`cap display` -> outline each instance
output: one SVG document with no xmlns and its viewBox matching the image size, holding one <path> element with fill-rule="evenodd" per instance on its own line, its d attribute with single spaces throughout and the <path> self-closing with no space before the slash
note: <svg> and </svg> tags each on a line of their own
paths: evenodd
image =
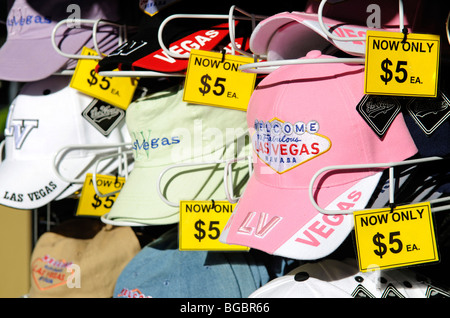
<svg viewBox="0 0 450 318">
<path fill-rule="evenodd" d="M 0 298 L 110 298 L 119 303 L 132 300 L 134 310 L 143 302 L 129 298 L 148 298 L 141 304 L 153 314 L 162 306 L 163 313 L 270 312 L 277 314 L 293 305 L 299 313 L 299 302 L 323 299 L 382 298 L 449 298 L 450 211 L 450 92 L 449 87 L 450 1 L 335 0 L 274 1 L 196 0 L 6 0 L 2 21 L 4 30 L 0 45 L 0 125 L 0 217 L 0 254 L 6 267 L 0 271 Z M 439 48 L 431 81 L 427 81 L 426 48 Z M 380 37 L 373 47 L 378 53 L 369 64 L 368 34 Z M 397 215 L 390 224 L 376 215 L 388 209 Z M 381 80 L 379 95 L 367 93 L 367 84 Z M 434 85 L 436 97 L 425 96 L 416 89 Z M 398 45 L 411 49 L 411 56 L 398 53 Z M 241 61 L 230 68 L 226 61 L 227 55 Z M 423 207 L 431 218 L 417 223 Z M 251 73 L 251 83 L 245 83 L 238 73 Z"/>
<path fill-rule="evenodd" d="M 433 285 L 428 279 L 407 269 L 402 269 L 383 271 L 359 272 L 355 259 L 336 260 L 332 259 L 327 259 L 321 261 L 302 265 L 282 277 L 274 279 L 251 294 L 248 298 L 445 298 L 450 297 L 449 292 Z"/>
<path fill-rule="evenodd" d="M 5 157 L 0 164 L 0 173 L 2 177 L 0 181 L 0 204 L 19 209 L 31 209 L 43 206 L 61 195 L 71 183 L 66 179 L 80 178 L 89 171 L 93 171 L 94 161 L 102 154 L 108 153 L 112 149 L 88 149 L 85 145 L 115 145 L 126 142 L 130 138 L 123 135 L 122 130 L 117 128 L 108 137 L 102 134 L 81 116 L 82 112 L 91 102 L 93 98 L 78 92 L 69 86 L 69 78 L 62 76 L 52 76 L 40 81 L 26 83 L 10 106 L 5 132 Z M 61 154 L 59 164 L 55 167 L 55 156 L 62 148 L 73 145 L 81 147 Z M 101 170 L 108 162 L 100 165 Z M 59 170 L 59 176 L 55 171 Z"/>
<path fill-rule="evenodd" d="M 314 174 L 321 168 L 337 165 L 362 164 L 402 161 L 418 152 L 401 114 L 396 117 L 383 139 L 379 138 L 357 113 L 356 106 L 363 97 L 364 67 L 338 63 L 328 65 L 319 63 L 308 64 L 284 66 L 271 73 L 259 83 L 252 95 L 248 105 L 247 118 L 254 156 L 254 171 L 220 238 L 223 243 L 242 245 L 262 250 L 271 254 L 297 259 L 318 259 L 328 255 L 341 244 L 353 228 L 353 216 L 348 214 L 331 215 L 319 213 L 312 204 L 309 195 L 309 185 Z M 320 207 L 335 210 L 344 210 L 362 208 L 366 205 L 377 185 L 381 173 L 374 170 L 356 171 L 334 170 L 319 176 L 313 186 L 313 197 Z M 313 50 L 305 57 L 310 59 L 331 58 Z"/>
<path fill-rule="evenodd" d="M 79 298 L 111 298 L 117 278 L 123 269 L 128 263 L 141 249 L 137 238 L 132 229 L 128 227 L 118 227 L 102 224 L 99 220 L 91 219 L 75 219 L 64 222 L 51 231 L 44 233 L 37 242 L 31 256 L 31 285 L 29 293 L 29 298 Z"/>
<path fill-rule="evenodd" d="M 258 288 L 268 282 L 269 276 L 264 263 L 252 253 L 244 252 L 188 251 L 179 251 L 178 246 L 178 232 L 176 226 L 143 248 L 127 265 L 123 270 L 117 280 L 114 291 L 114 298 L 243 298 L 247 297 Z"/>
<path fill-rule="evenodd" d="M 134 222 L 145 224 L 171 224 L 179 221 L 179 200 L 217 200 L 226 199 L 224 188 L 224 170 L 225 164 L 220 162 L 250 155 L 250 149 L 245 112 L 219 107 L 189 104 L 182 100 L 184 89 L 182 84 L 132 102 L 126 112 L 126 124 L 132 140 L 134 159 L 134 166 L 127 179 L 110 212 L 105 216 L 105 220 Z M 248 178 L 248 162 L 233 164 L 232 178 L 236 195 L 240 194 Z M 158 186 L 163 197 L 175 206 L 167 204 L 158 194 Z M 161 179 L 160 176 L 164 169 L 168 169 Z M 215 164 L 197 165 L 210 162 Z M 180 166 L 172 169 L 176 165 Z"/>
<path fill-rule="evenodd" d="M 120 17 L 119 12 L 119 1 L 101 0 L 92 1 L 84 0 L 67 0 L 63 1 L 55 0 L 49 1 L 15 0 L 8 14 L 6 23 L 7 29 L 7 40 L 0 49 L 0 80 L 25 82 L 41 80 L 64 68 L 69 59 L 59 54 L 53 46 L 51 38 L 54 27 L 62 20 L 75 18 L 84 19 L 117 21 Z M 55 35 L 56 46 L 64 53 L 73 54 L 79 54 L 84 45 L 93 49 L 94 45 L 92 37 L 92 27 L 70 22 L 63 23 L 58 29 Z M 117 45 L 117 29 L 109 26 L 99 26 L 96 39 L 100 51 L 107 53 Z M 77 12 L 74 16 L 71 12 Z"/>
</svg>

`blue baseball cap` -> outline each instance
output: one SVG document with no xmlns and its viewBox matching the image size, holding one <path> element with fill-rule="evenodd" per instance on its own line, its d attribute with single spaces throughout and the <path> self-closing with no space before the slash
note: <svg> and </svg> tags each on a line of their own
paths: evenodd
<svg viewBox="0 0 450 318">
<path fill-rule="evenodd" d="M 269 281 L 270 275 L 263 258 L 258 257 L 259 253 L 245 252 L 193 251 L 179 251 L 178 246 L 178 227 L 176 226 L 147 245 L 128 263 L 117 279 L 113 296 L 115 298 L 246 298 L 257 289 Z"/>
</svg>

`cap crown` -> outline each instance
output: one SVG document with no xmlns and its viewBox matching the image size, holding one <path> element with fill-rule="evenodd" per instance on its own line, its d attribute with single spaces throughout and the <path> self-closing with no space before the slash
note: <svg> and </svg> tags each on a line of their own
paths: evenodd
<svg viewBox="0 0 450 318">
<path fill-rule="evenodd" d="M 321 168 L 333 165 L 356 164 L 366 164 L 383 162 L 400 161 L 416 153 L 417 149 L 400 113 L 392 124 L 384 138 L 380 139 L 363 120 L 356 110 L 356 106 L 363 96 L 364 69 L 361 65 L 336 64 L 310 64 L 285 66 L 272 73 L 261 82 L 254 92 L 249 103 L 247 114 L 248 126 L 251 132 L 253 151 L 257 158 L 255 162 L 255 177 L 262 183 L 282 188 L 307 188 L 313 175 Z M 326 184 L 321 186 L 341 185 L 363 178 L 367 173 L 357 172 L 328 176 Z M 318 51 L 308 53 L 307 58 L 323 58 Z"/>
</svg>

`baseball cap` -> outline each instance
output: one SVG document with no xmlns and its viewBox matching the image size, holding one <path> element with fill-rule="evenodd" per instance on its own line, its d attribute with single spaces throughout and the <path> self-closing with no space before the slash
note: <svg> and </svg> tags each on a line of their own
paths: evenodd
<svg viewBox="0 0 450 318">
<path fill-rule="evenodd" d="M 79 92 L 69 86 L 70 78 L 63 76 L 51 76 L 39 81 L 25 83 L 10 106 L 5 131 L 4 158 L 0 164 L 0 172 L 2 176 L 0 183 L 0 190 L 1 194 L 0 204 L 19 209 L 34 209 L 45 205 L 62 194 L 71 183 L 74 178 L 81 179 L 84 174 L 93 170 L 93 163 L 98 156 L 117 150 L 117 146 L 127 141 L 118 125 L 108 136 L 102 134 L 86 120 L 81 115 L 84 110 L 94 99 Z M 106 161 L 99 166 L 101 171 L 113 171 L 113 161 Z M 55 154 L 67 146 L 76 146 L 73 150 L 61 153 L 58 157 L 58 165 L 55 165 Z M 103 145 L 105 149 L 95 148 L 89 149 L 89 145 Z M 106 148 L 110 144 L 110 149 Z"/>
<path fill-rule="evenodd" d="M 400 15 L 398 2 L 394 6 L 391 0 L 363 0 L 353 3 L 347 0 L 341 1 L 328 0 L 323 7 L 323 16 L 341 21 L 358 25 L 363 25 L 371 27 L 380 27 L 384 29 L 388 29 L 400 31 Z M 418 27 L 422 25 L 422 15 L 424 7 L 427 5 L 424 1 L 418 0 L 410 0 L 403 5 L 403 25 L 408 28 L 408 32 L 415 32 Z M 322 0 L 307 0 L 304 11 L 307 13 L 318 13 L 320 4 Z"/>
<path fill-rule="evenodd" d="M 130 227 L 117 227 L 103 224 L 99 219 L 85 218 L 76 218 L 62 222 L 50 231 L 43 233 L 37 241 L 31 256 L 31 284 L 28 296 L 32 298 L 111 298 L 117 278 L 128 263 L 141 249 L 138 239 Z"/>
<path fill-rule="evenodd" d="M 245 111 L 187 103 L 182 100 L 184 88 L 182 83 L 131 103 L 126 112 L 126 123 L 132 142 L 134 165 L 110 212 L 104 216 L 104 221 L 136 222 L 142 224 L 171 224 L 179 221 L 179 200 L 217 200 L 226 199 L 224 188 L 224 161 L 249 156 L 250 150 Z M 232 169 L 231 175 L 235 194 L 239 196 L 248 179 L 248 164 L 245 160 L 231 165 Z M 158 188 L 162 191 L 160 197 Z"/>
<path fill-rule="evenodd" d="M 356 41 L 347 41 L 353 37 L 364 37 L 369 28 L 364 25 L 355 25 L 324 17 L 323 18 L 324 23 L 331 29 L 333 34 L 344 39 L 340 41 L 328 37 L 324 31 L 320 27 L 318 15 L 314 13 L 295 12 L 283 12 L 273 15 L 262 21 L 258 24 L 252 33 L 250 39 L 250 50 L 257 55 L 265 56 L 267 60 L 274 60 L 298 58 L 304 56 L 311 50 L 319 50 L 323 53 L 333 54 L 339 50 L 354 56 L 365 56 L 365 42 L 360 40 Z"/>
<path fill-rule="evenodd" d="M 306 3 L 304 11 L 281 12 L 268 17 L 257 25 L 250 38 L 250 49 L 256 54 L 266 56 L 267 60 L 293 59 L 305 56 L 311 50 L 320 50 L 324 54 L 336 55 L 343 52 L 355 56 L 365 56 L 365 41 L 358 40 L 350 41 L 348 39 L 365 37 L 367 30 L 376 29 L 387 31 L 401 32 L 400 23 L 399 6 L 393 6 L 391 1 L 387 0 L 377 1 L 359 1 L 355 3 L 348 1 L 328 1 L 322 12 L 322 19 L 329 32 L 343 40 L 334 39 L 327 36 L 320 26 L 319 21 L 318 8 L 321 1 L 311 0 Z M 420 22 L 419 15 L 422 5 L 420 0 L 414 0 L 405 5 L 403 20 L 403 25 L 412 33 Z M 370 16 L 373 10 L 378 10 L 379 22 L 375 24 Z"/>
<path fill-rule="evenodd" d="M 174 227 L 144 247 L 125 267 L 118 278 L 114 290 L 114 298 L 244 298 L 269 281 L 269 276 L 264 262 L 257 255 L 250 252 L 190 251 L 179 251 L 178 246 L 178 228 Z"/>
<path fill-rule="evenodd" d="M 252 293 L 248 298 L 445 298 L 450 297 L 449 291 L 433 285 L 427 277 L 419 275 L 408 269 L 399 269 L 378 271 L 360 272 L 354 259 L 349 258 L 344 260 L 326 259 L 316 262 L 303 264 L 284 276 L 272 280 Z"/>
<path fill-rule="evenodd" d="M 309 64 L 285 66 L 273 72 L 259 83 L 250 99 L 247 111 L 247 121 L 251 137 L 254 157 L 254 170 L 244 191 L 219 239 L 223 243 L 242 245 L 258 249 L 274 255 L 305 260 L 325 257 L 337 248 L 353 229 L 352 216 L 348 213 L 330 215 L 319 213 L 313 205 L 309 197 L 309 186 L 313 176 L 322 168 L 337 165 L 366 164 L 402 161 L 418 152 L 400 113 L 395 119 L 383 138 L 379 138 L 357 113 L 356 106 L 363 97 L 364 67 L 339 63 L 327 65 L 320 63 Z M 382 173 L 379 169 L 349 171 L 341 169 L 327 172 L 318 177 L 312 188 L 313 196 L 319 207 L 329 210 L 361 209 L 366 205 L 377 185 Z M 312 51 L 305 58 L 314 59 L 334 57 L 323 55 L 318 51 Z"/>
<path fill-rule="evenodd" d="M 140 3 L 140 8 L 147 13 L 142 16 L 137 32 L 134 36 L 111 52 L 98 63 L 97 72 L 116 70 L 148 70 L 162 72 L 184 72 L 187 67 L 188 59 L 174 58 L 162 50 L 158 40 L 158 32 L 161 25 L 166 18 L 176 14 L 210 14 L 227 13 L 231 4 L 227 1 L 223 1 L 214 3 L 206 0 L 197 1 L 195 5 L 186 0 L 172 1 L 152 14 L 148 14 L 148 5 L 145 1 Z M 213 19 L 178 18 L 167 23 L 162 34 L 162 41 L 169 49 L 182 54 L 188 53 L 193 48 L 208 50 L 215 48 L 229 33 L 228 23 L 220 23 Z"/>
<path fill-rule="evenodd" d="M 83 19 L 118 21 L 120 17 L 119 12 L 119 0 L 98 0 L 94 1 L 84 0 L 53 0 L 44 2 L 32 0 L 15 0 L 9 11 L 7 19 L 7 40 L 0 49 L 0 61 L 2 61 L 0 69 L 0 79 L 10 81 L 27 82 L 41 80 L 66 67 L 66 63 L 70 63 L 70 59 L 59 54 L 52 45 L 51 37 L 54 27 L 61 21 L 65 19 L 71 19 L 75 16 L 70 12 L 75 12 L 76 18 Z M 79 54 L 84 45 L 93 49 L 92 25 L 73 25 L 68 23 L 60 25 L 55 36 L 56 44 L 61 51 L 70 54 Z M 106 53 L 117 46 L 117 29 L 110 26 L 99 26 L 96 39 L 101 52 Z"/>
</svg>

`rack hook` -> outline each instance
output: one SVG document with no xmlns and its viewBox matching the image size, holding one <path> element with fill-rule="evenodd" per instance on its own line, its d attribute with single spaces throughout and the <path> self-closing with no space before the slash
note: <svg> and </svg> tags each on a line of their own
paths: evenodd
<svg viewBox="0 0 450 318">
<path fill-rule="evenodd" d="M 403 39 L 401 43 L 406 43 L 408 31 L 409 30 L 405 27 L 403 27 L 402 31 L 403 35 Z"/>
<path fill-rule="evenodd" d="M 225 59 L 225 56 L 226 52 L 225 48 L 222 48 L 221 54 L 222 52 L 222 58 L 221 63 L 224 63 Z"/>
</svg>

